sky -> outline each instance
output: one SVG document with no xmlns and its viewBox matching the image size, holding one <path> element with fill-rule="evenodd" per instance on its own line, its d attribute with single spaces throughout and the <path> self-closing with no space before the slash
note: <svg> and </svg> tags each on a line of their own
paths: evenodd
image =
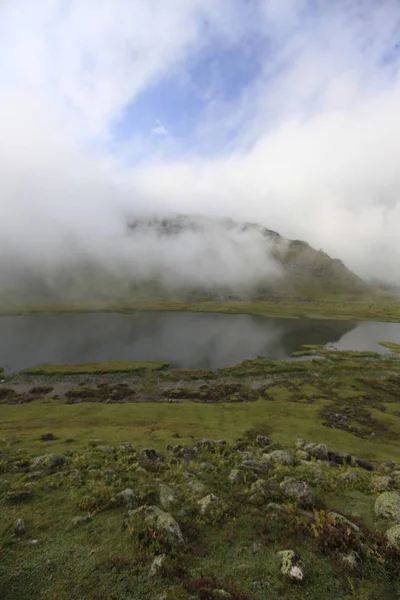
<svg viewBox="0 0 400 600">
<path fill-rule="evenodd" d="M 400 283 L 400 2 L 394 0 L 87 0 L 0 0 L 0 251 L 12 260 L 36 257 L 43 263 L 55 264 L 81 247 L 95 254 L 111 246 L 120 233 L 122 210 L 133 214 L 179 212 L 224 216 L 259 223 L 292 239 L 302 239 L 340 259 L 360 275 Z"/>
</svg>

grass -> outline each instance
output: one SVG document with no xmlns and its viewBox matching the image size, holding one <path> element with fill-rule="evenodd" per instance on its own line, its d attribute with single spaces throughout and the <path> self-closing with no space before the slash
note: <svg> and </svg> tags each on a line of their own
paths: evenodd
<svg viewBox="0 0 400 600">
<path fill-rule="evenodd" d="M 41 364 L 24 370 L 23 373 L 27 375 L 61 375 L 94 374 L 121 373 L 139 372 L 158 371 L 168 366 L 168 363 L 160 362 L 136 362 L 126 361 L 118 362 L 113 362 L 86 363 L 78 364 Z"/>
<path fill-rule="evenodd" d="M 391 352 L 400 353 L 400 344 L 399 344 L 392 342 L 380 342 L 380 346 L 381 345 L 389 349 Z"/>
</svg>

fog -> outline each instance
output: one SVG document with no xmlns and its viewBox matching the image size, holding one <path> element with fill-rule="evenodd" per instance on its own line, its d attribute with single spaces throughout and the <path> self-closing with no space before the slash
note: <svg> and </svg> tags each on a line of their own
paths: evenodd
<svg viewBox="0 0 400 600">
<path fill-rule="evenodd" d="M 26 289 L 27 282 L 50 294 L 72 292 L 69 271 L 78 268 L 96 272 L 98 287 L 90 280 L 94 295 L 112 276 L 115 288 L 108 283 L 104 293 L 126 293 L 132 275 L 148 278 L 160 276 L 165 284 L 250 286 L 261 279 L 282 276 L 277 265 L 270 257 L 265 240 L 256 232 L 226 231 L 213 224 L 202 234 L 188 232 L 171 239 L 161 239 L 149 230 L 133 237 L 126 232 L 126 214 L 138 217 L 179 213 L 201 214 L 257 222 L 290 238 L 302 239 L 340 259 L 360 275 L 400 283 L 400 111 L 400 54 L 397 36 L 400 19 L 400 4 L 391 0 L 379 4 L 364 0 L 336 3 L 294 1 L 197 0 L 188 4 L 182 0 L 154 1 L 105 0 L 82 2 L 4 0 L 0 5 L 0 286 L 11 298 Z M 144 115 L 129 112 L 145 92 L 168 78 L 182 86 L 205 85 L 195 80 L 193 64 L 208 50 L 221 46 L 233 52 L 246 52 L 252 39 L 260 39 L 255 75 L 243 85 L 238 80 L 231 95 L 222 94 L 226 72 L 216 69 L 213 80 L 201 91 L 196 125 L 184 133 L 177 127 L 184 116 L 173 113 L 165 124 L 154 111 L 154 127 L 147 132 L 139 128 Z M 131 136 L 117 134 L 118 126 L 132 130 Z"/>
</svg>

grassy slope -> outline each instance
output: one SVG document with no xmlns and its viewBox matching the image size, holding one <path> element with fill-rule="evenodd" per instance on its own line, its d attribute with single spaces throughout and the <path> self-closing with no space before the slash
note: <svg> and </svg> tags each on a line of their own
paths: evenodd
<svg viewBox="0 0 400 600">
<path fill-rule="evenodd" d="M 159 362 L 152 362 L 113 361 L 107 362 L 84 364 L 69 364 L 65 365 L 51 364 L 44 364 L 29 368 L 24 371 L 28 375 L 57 375 L 80 374 L 86 374 L 95 373 L 99 374 L 114 373 L 125 373 L 143 371 L 155 371 L 160 370 L 167 366 L 167 363 Z"/>
</svg>

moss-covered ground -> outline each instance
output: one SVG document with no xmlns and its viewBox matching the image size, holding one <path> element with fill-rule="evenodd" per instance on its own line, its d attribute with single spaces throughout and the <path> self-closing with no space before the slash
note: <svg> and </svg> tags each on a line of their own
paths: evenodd
<svg viewBox="0 0 400 600">
<path fill-rule="evenodd" d="M 181 370 L 142 371 L 105 373 L 101 366 L 72 373 L 41 373 L 12 375 L 0 387 L 0 599 L 5 600 L 61 600 L 212 599 L 253 600 L 286 598 L 338 600 L 345 597 L 398 600 L 400 593 L 400 553 L 386 542 L 384 533 L 393 522 L 377 518 L 373 507 L 382 490 L 400 490 L 400 467 L 381 465 L 385 461 L 400 462 L 400 357 L 394 351 L 386 354 L 329 351 L 319 347 L 306 346 L 299 361 L 285 362 L 256 359 L 217 372 Z M 158 529 L 146 524 L 140 511 L 129 518 L 126 502 L 117 495 L 128 487 L 135 494 L 134 507 L 161 506 L 160 483 L 170 486 L 175 499 L 168 509 L 180 526 L 185 543 L 175 548 Z M 352 464 L 336 466 L 330 461 L 306 460 L 294 450 L 299 437 L 370 461 L 373 472 Z M 281 484 L 288 476 L 307 483 L 315 491 L 316 503 L 307 508 L 282 494 Z M 291 549 L 299 554 L 305 565 L 305 580 L 295 583 L 282 574 L 276 552 Z M 280 448 L 291 452 L 294 464 L 265 461 L 264 454 Z M 338 525 L 328 513 L 330 509 L 345 515 L 362 529 L 361 536 L 348 526 Z M 149 466 L 141 463 L 140 449 L 151 446 L 164 454 Z M 255 462 L 269 462 L 265 472 L 242 469 L 245 450 Z M 212 493 L 217 497 L 209 514 L 203 514 L 198 501 Z M 189 449 L 201 438 L 224 439 L 228 444 L 200 445 L 194 454 Z M 148 574 L 155 556 L 167 555 L 161 570 L 151 578 Z M 264 449 L 262 439 L 256 440 L 257 433 L 269 436 L 274 444 Z M 18 535 L 15 526 L 17 519 L 24 520 L 25 533 Z M 239 469 L 238 482 L 232 483 L 228 476 L 235 467 Z M 192 479 L 204 485 L 195 491 L 188 484 Z M 351 565 L 342 557 L 352 554 Z"/>
</svg>

